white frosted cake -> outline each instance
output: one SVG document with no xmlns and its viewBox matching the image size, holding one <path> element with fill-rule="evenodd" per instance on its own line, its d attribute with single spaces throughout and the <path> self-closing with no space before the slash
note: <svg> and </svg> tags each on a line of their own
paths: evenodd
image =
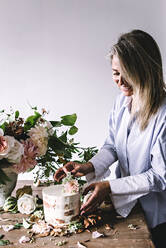
<svg viewBox="0 0 166 248">
<path fill-rule="evenodd" d="M 61 225 L 68 224 L 73 220 L 79 215 L 80 203 L 80 196 L 79 192 L 68 192 L 64 191 L 64 185 L 62 184 L 60 185 L 56 185 L 50 186 L 42 190 L 43 197 L 44 213 L 45 217 L 45 221 L 51 224 L 56 225 Z"/>
</svg>

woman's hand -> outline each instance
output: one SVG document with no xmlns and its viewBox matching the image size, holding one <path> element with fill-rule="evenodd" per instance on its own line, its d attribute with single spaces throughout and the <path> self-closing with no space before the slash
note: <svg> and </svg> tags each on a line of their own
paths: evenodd
<svg viewBox="0 0 166 248">
<path fill-rule="evenodd" d="M 87 212 L 91 212 L 97 208 L 105 199 L 108 194 L 111 193 L 110 185 L 108 181 L 104 181 L 102 182 L 98 182 L 90 184 L 84 191 L 83 194 L 86 195 L 89 191 L 93 191 L 91 195 L 86 203 L 82 205 L 81 210 L 81 215 Z"/>
<path fill-rule="evenodd" d="M 57 170 L 55 174 L 54 175 L 54 179 L 58 182 L 59 182 L 65 177 L 68 172 L 71 172 L 72 175 L 76 177 L 79 177 L 84 176 L 89 173 L 94 171 L 94 168 L 92 163 L 90 162 L 82 164 L 74 162 L 68 162 L 68 163 L 64 165 L 64 166 Z"/>
</svg>

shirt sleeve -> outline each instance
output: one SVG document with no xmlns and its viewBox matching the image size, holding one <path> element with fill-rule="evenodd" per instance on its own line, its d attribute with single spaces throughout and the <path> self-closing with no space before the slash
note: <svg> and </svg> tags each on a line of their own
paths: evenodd
<svg viewBox="0 0 166 248">
<path fill-rule="evenodd" d="M 139 198 L 151 192 L 161 192 L 166 190 L 166 126 L 165 121 L 160 127 L 156 136 L 156 140 L 153 145 L 150 153 L 151 159 L 151 168 L 143 173 L 137 175 L 127 176 L 127 177 L 110 180 L 111 196 L 114 205 L 116 209 L 124 207 L 129 204 L 133 202 Z"/>
</svg>

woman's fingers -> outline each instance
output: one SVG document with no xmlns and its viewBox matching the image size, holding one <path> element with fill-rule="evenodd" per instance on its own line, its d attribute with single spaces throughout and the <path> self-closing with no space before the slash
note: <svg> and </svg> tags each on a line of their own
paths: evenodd
<svg viewBox="0 0 166 248">
<path fill-rule="evenodd" d="M 93 183 L 87 187 L 85 189 L 83 193 L 83 194 L 87 194 L 89 191 L 93 191 L 91 196 L 89 198 L 86 203 L 82 205 L 81 210 L 81 212 L 82 214 L 93 210 L 102 203 L 105 198 L 110 192 L 110 186 L 108 181 L 103 181 L 105 182 L 99 182 Z"/>
<path fill-rule="evenodd" d="M 63 166 L 63 169 L 66 174 L 69 172 L 70 172 L 74 169 L 75 163 L 73 162 L 69 162 Z"/>
<path fill-rule="evenodd" d="M 90 191 L 95 189 L 96 183 L 93 183 L 91 184 L 84 189 L 83 194 L 84 195 L 85 195 Z"/>
<path fill-rule="evenodd" d="M 99 203 L 100 199 L 98 199 L 98 196 L 96 190 L 94 190 L 92 194 L 89 198 L 87 202 L 86 203 L 82 205 L 81 210 L 81 212 L 87 212 L 97 207 L 98 203 Z M 95 184 L 91 185 L 90 185 L 85 189 L 88 191 L 95 187 Z"/>
<path fill-rule="evenodd" d="M 61 167 L 60 169 L 58 169 L 54 175 L 54 179 L 58 182 L 61 180 L 62 180 L 63 177 L 65 177 L 65 173 Z"/>
<path fill-rule="evenodd" d="M 82 215 L 87 212 L 92 212 L 100 205 L 96 202 L 92 204 L 85 206 L 87 207 L 80 210 L 82 212 L 80 214 Z"/>
</svg>

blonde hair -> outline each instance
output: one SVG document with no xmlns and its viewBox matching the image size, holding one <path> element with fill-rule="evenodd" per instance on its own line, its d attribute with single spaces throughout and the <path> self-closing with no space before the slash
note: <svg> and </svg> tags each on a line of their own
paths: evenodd
<svg viewBox="0 0 166 248">
<path fill-rule="evenodd" d="M 121 35 L 116 44 L 112 47 L 111 54 L 111 60 L 114 55 L 118 56 L 124 76 L 125 80 L 132 84 L 134 96 L 132 105 L 134 110 L 134 105 L 139 104 L 139 110 L 137 114 L 137 120 L 139 123 L 141 130 L 144 130 L 147 126 L 151 117 L 156 113 L 161 105 L 166 94 L 166 88 L 164 83 L 162 65 L 162 61 L 160 51 L 158 46 L 154 39 L 147 33 L 143 31 L 139 30 L 134 30 L 130 32 L 122 35 Z"/>
</svg>

